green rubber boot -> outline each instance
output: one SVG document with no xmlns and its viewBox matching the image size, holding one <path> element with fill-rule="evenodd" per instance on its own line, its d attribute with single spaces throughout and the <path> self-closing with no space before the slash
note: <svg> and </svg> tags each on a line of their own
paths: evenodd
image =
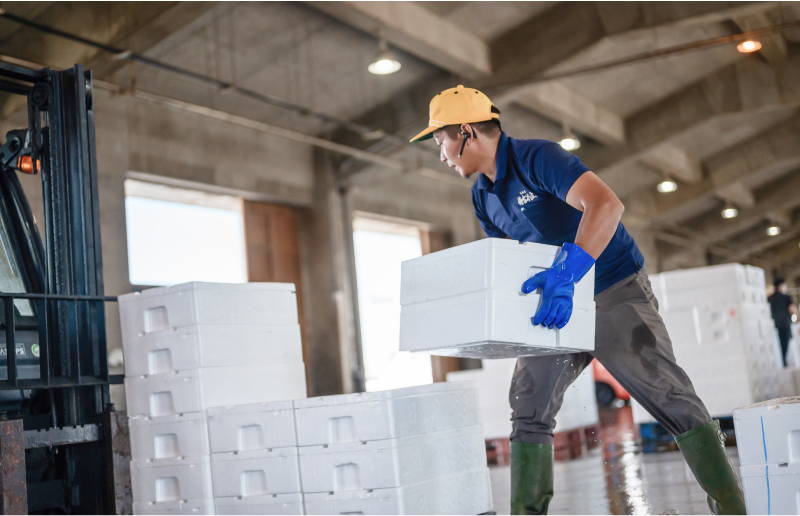
<svg viewBox="0 0 800 516">
<path fill-rule="evenodd" d="M 746 511 L 743 494 L 732 466 L 724 448 L 725 436 L 720 430 L 719 421 L 712 421 L 675 437 L 676 442 L 690 468 L 701 486 L 708 495 L 708 504 L 712 514 L 745 515 Z"/>
<path fill-rule="evenodd" d="M 511 514 L 547 514 L 549 504 L 553 496 L 553 472 L 554 450 L 553 445 L 548 445 L 517 442 L 510 442 L 511 479 Z"/>
</svg>

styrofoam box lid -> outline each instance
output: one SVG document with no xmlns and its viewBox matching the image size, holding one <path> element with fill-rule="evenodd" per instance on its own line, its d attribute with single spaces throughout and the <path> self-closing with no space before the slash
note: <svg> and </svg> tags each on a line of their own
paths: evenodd
<svg viewBox="0 0 800 516">
<path fill-rule="evenodd" d="M 167 424 L 202 420 L 206 420 L 206 414 L 201 411 L 199 412 L 192 412 L 177 414 L 173 414 L 155 417 L 142 415 L 133 416 L 128 418 L 129 424 L 131 426 L 143 426 Z"/>
<path fill-rule="evenodd" d="M 303 499 L 301 493 L 294 493 L 290 494 L 276 494 L 260 495 L 237 497 L 223 497 L 215 498 L 216 508 L 231 507 L 238 507 L 260 505 L 289 504 L 302 503 Z M 236 514 L 234 511 L 228 514 Z"/>
<path fill-rule="evenodd" d="M 293 402 L 296 409 L 319 407 L 357 403 L 371 402 L 417 396 L 435 393 L 462 390 L 477 389 L 477 383 L 470 381 L 464 381 L 457 384 L 453 383 L 442 382 L 383 391 L 358 393 L 326 396 L 296 400 Z"/>
<path fill-rule="evenodd" d="M 204 282 L 190 282 L 171 286 L 151 288 L 138 292 L 125 294 L 118 296 L 118 302 L 121 304 L 137 299 L 156 297 L 161 295 L 194 290 L 195 291 L 205 290 L 220 291 L 268 291 L 295 292 L 296 290 L 294 283 L 279 283 L 261 282 L 243 283 L 239 284 Z"/>
<path fill-rule="evenodd" d="M 768 415 L 782 416 L 800 414 L 800 397 L 788 397 L 769 400 L 743 407 L 740 407 L 733 410 L 733 418 L 740 420 L 754 418 L 759 418 Z"/>
<path fill-rule="evenodd" d="M 212 417 L 221 416 L 229 414 L 257 413 L 260 412 L 274 412 L 294 409 L 293 401 L 279 401 L 275 402 L 260 403 L 219 407 L 215 407 L 207 409 L 207 416 Z"/>
<path fill-rule="evenodd" d="M 769 477 L 780 476 L 797 476 L 797 483 L 800 487 L 800 462 L 791 462 L 783 464 L 753 465 L 740 467 L 741 478 L 762 477 L 766 477 L 768 472 Z"/>
<path fill-rule="evenodd" d="M 362 442 L 348 442 L 325 445 L 304 446 L 299 448 L 299 455 L 304 456 L 348 452 L 385 450 L 434 442 L 448 440 L 463 441 L 475 435 L 484 435 L 481 425 L 473 426 L 405 437 Z"/>
<path fill-rule="evenodd" d="M 289 447 L 243 451 L 235 452 L 229 452 L 211 453 L 211 463 L 245 460 L 252 459 L 265 459 L 287 457 L 298 457 L 298 447 Z"/>
<path fill-rule="evenodd" d="M 453 296 L 485 289 L 496 289 L 520 292 L 523 282 L 532 275 L 532 269 L 544 270 L 550 268 L 561 247 L 528 242 L 523 243 L 507 239 L 488 238 L 446 249 L 401 263 L 401 306 Z M 575 298 L 594 299 L 594 267 L 575 287 Z"/>
<path fill-rule="evenodd" d="M 215 503 L 214 499 L 192 499 L 188 500 L 177 500 L 158 502 L 133 502 L 133 514 L 150 514 L 154 515 L 171 514 L 200 515 L 211 515 L 215 514 Z"/>
</svg>

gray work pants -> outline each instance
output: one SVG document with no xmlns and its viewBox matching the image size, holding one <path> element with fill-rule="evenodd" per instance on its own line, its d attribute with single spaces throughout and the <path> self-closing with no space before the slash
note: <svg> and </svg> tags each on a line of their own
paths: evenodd
<svg viewBox="0 0 800 516">
<path fill-rule="evenodd" d="M 554 444 L 555 417 L 561 406 L 566 389 L 591 362 L 596 357 L 623 387 L 673 435 L 678 435 L 709 422 L 711 418 L 704 405 L 696 394 L 689 378 L 675 360 L 669 335 L 658 312 L 658 304 L 652 292 L 645 268 L 596 295 L 596 326 L 595 351 L 579 353 L 519 358 L 513 377 L 509 397 L 512 410 L 512 441 L 542 444 Z"/>
</svg>

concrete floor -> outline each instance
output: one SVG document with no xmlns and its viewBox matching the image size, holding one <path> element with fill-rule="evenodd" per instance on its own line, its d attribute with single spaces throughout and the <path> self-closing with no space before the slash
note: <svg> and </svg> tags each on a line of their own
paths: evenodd
<svg viewBox="0 0 800 516">
<path fill-rule="evenodd" d="M 602 446 L 588 452 L 582 458 L 555 462 L 554 498 L 550 505 L 550 514 L 710 514 L 705 495 L 678 451 L 643 454 L 636 440 L 638 433 L 632 421 L 629 407 L 601 411 L 601 436 Z M 492 467 L 491 471 L 494 505 L 497 514 L 509 514 L 510 486 L 510 472 L 508 467 Z M 728 452 L 738 473 L 738 456 L 735 448 L 729 447 Z"/>
</svg>

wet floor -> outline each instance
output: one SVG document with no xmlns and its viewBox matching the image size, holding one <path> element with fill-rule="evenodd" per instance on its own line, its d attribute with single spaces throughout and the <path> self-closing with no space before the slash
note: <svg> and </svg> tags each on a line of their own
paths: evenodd
<svg viewBox="0 0 800 516">
<path fill-rule="evenodd" d="M 554 479 L 554 498 L 550 505 L 550 514 L 710 514 L 705 495 L 678 451 L 642 454 L 637 433 L 629 407 L 601 411 L 601 446 L 586 452 L 581 458 L 555 462 Z M 510 480 L 508 467 L 492 467 L 491 474 L 495 509 L 498 514 L 509 514 Z M 727 447 L 734 469 L 738 472 L 738 458 L 735 447 Z"/>
</svg>

